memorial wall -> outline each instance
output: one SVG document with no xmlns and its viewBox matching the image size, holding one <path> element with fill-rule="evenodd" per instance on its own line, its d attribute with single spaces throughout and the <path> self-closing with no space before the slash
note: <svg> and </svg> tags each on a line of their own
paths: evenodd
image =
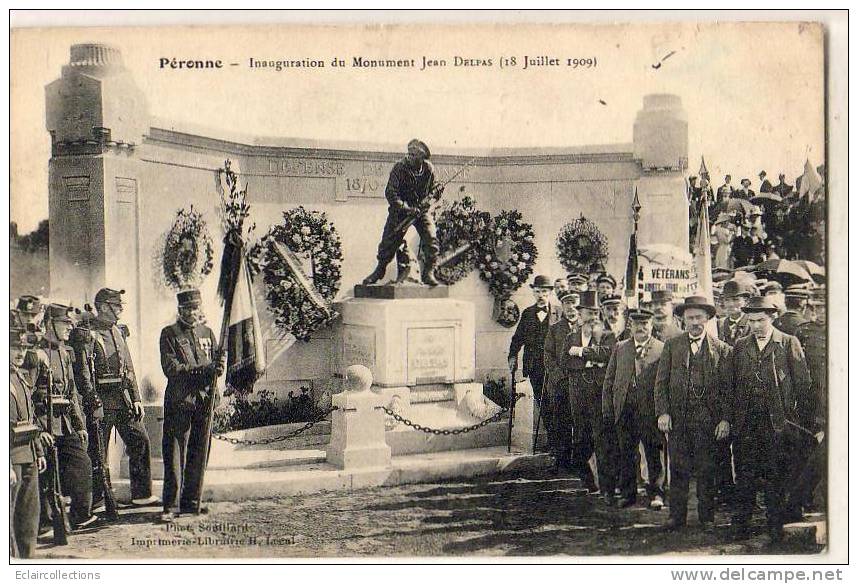
<svg viewBox="0 0 858 584">
<path fill-rule="evenodd" d="M 229 158 L 247 190 L 257 234 L 261 235 L 279 221 L 282 211 L 300 205 L 327 213 L 342 237 L 344 259 L 339 300 L 352 296 L 352 287 L 372 270 L 387 206 L 383 193 L 391 166 L 404 155 L 405 145 L 318 143 L 298 138 L 268 138 L 232 135 L 220 129 L 192 130 L 151 118 L 147 104 L 154 96 L 144 96 L 123 66 L 119 51 L 99 45 L 75 45 L 60 78 L 46 87 L 47 127 L 52 137 L 49 190 L 51 295 L 82 304 L 104 285 L 127 290 L 128 305 L 124 318 L 132 328 L 131 342 L 139 377 L 148 378 L 158 393 L 166 385 L 158 360 L 158 331 L 175 318 L 175 295 L 158 283 L 158 243 L 180 209 L 191 206 L 203 213 L 215 241 L 215 270 L 202 287 L 209 323 L 216 332 L 222 315 L 215 294 L 221 235 L 218 213 L 217 172 Z M 564 224 L 582 215 L 595 222 L 607 238 L 609 249 L 608 271 L 621 279 L 625 267 L 635 188 L 642 204 L 640 243 L 667 243 L 687 250 L 688 223 L 683 172 L 687 165 L 687 124 L 679 97 L 668 95 L 647 95 L 625 144 L 576 146 L 575 128 L 569 128 L 569 148 L 516 149 L 512 132 L 510 143 L 483 149 L 453 149 L 443 144 L 430 144 L 437 175 L 442 179 L 476 156 L 472 165 L 446 188 L 446 199 L 469 195 L 487 212 L 517 208 L 534 227 L 539 254 L 535 272 L 557 277 L 565 274 L 556 257 L 555 238 Z M 302 385 L 325 388 L 341 367 L 343 351 L 357 360 L 366 349 L 352 333 L 343 337 L 337 323 L 316 333 L 308 344 L 281 338 L 273 328 L 259 287 L 258 306 L 267 331 L 266 347 L 271 363 L 259 386 L 285 392 Z M 476 322 L 476 380 L 505 371 L 510 330 L 492 320 L 493 298 L 475 272 L 450 289 L 450 296 L 474 303 Z M 513 298 L 522 309 L 531 302 L 530 290 L 525 284 Z"/>
</svg>

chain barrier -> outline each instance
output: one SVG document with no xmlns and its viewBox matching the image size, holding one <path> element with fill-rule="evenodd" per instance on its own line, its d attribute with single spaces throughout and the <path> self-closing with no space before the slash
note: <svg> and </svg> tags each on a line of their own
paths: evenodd
<svg viewBox="0 0 858 584">
<path fill-rule="evenodd" d="M 450 429 L 437 429 L 424 426 L 403 417 L 386 407 L 382 407 L 383 411 L 397 421 L 417 430 L 426 433 L 436 435 L 458 435 L 468 433 L 474 431 L 500 419 L 506 413 L 510 411 L 510 407 L 504 407 L 494 415 L 474 425 L 462 428 Z M 526 394 L 520 393 L 515 393 L 513 405 Z"/>
<path fill-rule="evenodd" d="M 339 406 L 334 406 L 322 413 L 318 419 L 309 422 L 293 431 L 286 434 L 270 438 L 265 438 L 257 440 L 241 439 L 229 437 L 223 434 L 213 433 L 212 436 L 215 439 L 227 442 L 233 445 L 266 445 L 283 441 L 297 436 L 324 420 L 334 411 L 338 410 Z"/>
</svg>

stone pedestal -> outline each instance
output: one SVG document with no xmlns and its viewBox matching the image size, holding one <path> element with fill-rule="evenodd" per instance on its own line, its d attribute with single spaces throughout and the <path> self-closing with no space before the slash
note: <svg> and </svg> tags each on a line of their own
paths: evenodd
<svg viewBox="0 0 858 584">
<path fill-rule="evenodd" d="M 361 391 L 345 391 L 332 397 L 333 405 L 339 408 L 332 415 L 331 440 L 327 450 L 327 462 L 342 469 L 347 469 L 389 466 L 391 461 L 391 450 L 385 441 L 385 428 L 384 413 L 381 408 L 382 397 L 367 388 Z"/>
<path fill-rule="evenodd" d="M 524 379 L 516 382 L 516 392 L 525 394 L 515 403 L 513 431 L 512 434 L 512 451 L 529 454 L 534 453 L 535 416 L 535 406 L 533 390 L 528 380 Z M 542 431 L 540 431 L 540 437 L 542 437 Z"/>
</svg>

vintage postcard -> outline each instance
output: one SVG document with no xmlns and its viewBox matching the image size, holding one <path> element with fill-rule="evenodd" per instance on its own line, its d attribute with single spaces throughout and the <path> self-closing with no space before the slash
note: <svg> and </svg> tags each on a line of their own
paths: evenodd
<svg viewBox="0 0 858 584">
<path fill-rule="evenodd" d="M 846 163 L 840 141 L 832 151 L 826 54 L 830 30 L 823 19 L 639 21 L 614 22 L 272 25 L 11 29 L 10 318 L 10 553 L 15 562 L 79 561 L 444 560 L 702 562 L 841 562 L 846 551 L 846 368 L 827 323 L 845 312 L 845 257 L 836 242 L 845 223 L 846 184 L 829 162 Z"/>
</svg>

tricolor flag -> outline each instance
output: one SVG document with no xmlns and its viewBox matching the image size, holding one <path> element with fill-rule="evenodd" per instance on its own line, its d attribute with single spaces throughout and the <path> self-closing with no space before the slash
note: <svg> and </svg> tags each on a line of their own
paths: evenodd
<svg viewBox="0 0 858 584">
<path fill-rule="evenodd" d="M 222 325 L 226 329 L 221 331 L 222 348 L 226 353 L 226 383 L 229 390 L 243 396 L 250 392 L 256 380 L 262 375 L 266 366 L 261 328 L 249 272 L 247 268 L 244 246 L 241 236 L 233 229 L 225 237 L 218 292 L 224 304 L 224 320 Z"/>
<path fill-rule="evenodd" d="M 634 230 L 630 236 L 629 245 L 629 250 L 625 278 L 625 289 L 626 303 L 629 309 L 639 309 L 639 274 L 637 244 L 637 234 Z"/>
</svg>

